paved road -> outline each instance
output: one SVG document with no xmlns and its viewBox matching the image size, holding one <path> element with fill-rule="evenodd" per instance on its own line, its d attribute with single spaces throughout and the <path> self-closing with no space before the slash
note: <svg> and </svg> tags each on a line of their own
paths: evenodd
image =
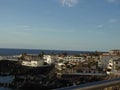
<svg viewBox="0 0 120 90">
<path fill-rule="evenodd" d="M 85 75 L 98 76 L 105 76 L 107 74 L 103 73 L 66 73 L 62 75 Z"/>
<path fill-rule="evenodd" d="M 56 90 L 95 90 L 104 88 L 117 85 L 120 85 L 120 78 L 115 78 L 117 79 L 105 80 L 91 83 L 83 84 L 80 85 L 67 87 L 63 88 L 55 89 Z"/>
</svg>

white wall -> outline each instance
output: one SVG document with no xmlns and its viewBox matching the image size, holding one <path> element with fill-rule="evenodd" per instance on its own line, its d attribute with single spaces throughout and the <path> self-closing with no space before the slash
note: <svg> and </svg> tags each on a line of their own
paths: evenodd
<svg viewBox="0 0 120 90">
<path fill-rule="evenodd" d="M 25 66 L 37 67 L 43 65 L 44 60 L 43 62 L 43 60 L 38 60 L 40 61 L 22 61 L 22 65 Z"/>
</svg>

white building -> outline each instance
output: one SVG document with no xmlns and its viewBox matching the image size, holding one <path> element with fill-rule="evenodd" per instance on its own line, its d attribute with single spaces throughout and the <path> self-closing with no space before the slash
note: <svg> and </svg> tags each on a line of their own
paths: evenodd
<svg viewBox="0 0 120 90">
<path fill-rule="evenodd" d="M 120 55 L 120 50 L 110 50 L 109 53 L 111 54 Z"/>
<path fill-rule="evenodd" d="M 118 71 L 117 72 L 119 71 L 120 73 L 120 57 L 113 59 L 113 67 L 114 71 Z"/>
<path fill-rule="evenodd" d="M 110 74 L 112 71 L 112 73 L 118 70 L 116 70 L 116 66 L 117 68 L 118 66 L 120 71 L 120 58 L 118 56 L 110 55 L 103 55 L 105 56 L 101 56 L 99 61 L 98 62 L 98 67 L 106 70 L 107 74 Z"/>
<path fill-rule="evenodd" d="M 50 64 L 54 63 L 55 57 L 50 55 L 44 55 L 44 62 L 48 63 L 46 64 Z"/>
<path fill-rule="evenodd" d="M 0 60 L 3 60 L 3 58 L 4 57 L 0 56 Z"/>
<path fill-rule="evenodd" d="M 98 60 L 98 67 L 101 68 L 105 68 L 103 69 L 107 68 L 108 64 L 112 61 L 109 61 L 113 58 L 109 55 L 102 55 L 101 57 L 100 55 L 100 60 Z"/>
<path fill-rule="evenodd" d="M 83 57 L 78 57 L 72 56 L 69 56 L 62 58 L 66 61 L 76 62 L 80 62 L 85 61 Z"/>
<path fill-rule="evenodd" d="M 56 67 L 58 70 L 62 70 L 66 68 L 66 67 L 64 63 L 58 63 L 57 62 Z"/>
<path fill-rule="evenodd" d="M 28 60 L 30 61 L 26 60 L 23 60 L 22 63 L 23 67 L 24 66 L 37 67 L 39 67 L 43 65 L 44 63 L 44 61 L 42 60 L 37 61 L 39 60 Z"/>
<path fill-rule="evenodd" d="M 21 64 L 24 66 L 38 67 L 42 66 L 44 64 L 44 60 L 42 59 L 37 55 L 23 55 L 22 57 L 23 59 Z"/>
</svg>

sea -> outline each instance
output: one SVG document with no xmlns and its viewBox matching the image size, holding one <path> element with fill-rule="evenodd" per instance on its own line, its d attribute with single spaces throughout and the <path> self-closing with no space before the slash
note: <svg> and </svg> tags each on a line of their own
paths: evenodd
<svg viewBox="0 0 120 90">
<path fill-rule="evenodd" d="M 46 54 L 58 54 L 67 53 L 68 55 L 71 54 L 82 54 L 90 52 L 91 51 L 80 51 L 66 50 L 51 50 L 37 49 L 20 49 L 6 48 L 0 48 L 0 56 L 5 55 L 19 55 L 23 53 L 32 54 L 38 54 L 42 52 L 44 52 Z"/>
<path fill-rule="evenodd" d="M 36 49 L 20 49 L 6 48 L 0 48 L 0 56 L 13 55 L 19 55 L 23 53 L 32 54 L 38 54 L 42 52 L 44 52 L 44 54 L 58 54 L 67 53 L 68 55 L 73 54 L 81 54 L 90 52 L 88 51 L 80 51 L 66 50 L 50 50 Z M 10 81 L 14 78 L 11 76 L 6 77 L 0 76 L 0 83 L 4 83 L 2 82 L 7 83 L 12 82 Z M 0 87 L 0 90 L 14 90 L 9 88 L 4 87 Z"/>
<path fill-rule="evenodd" d="M 11 83 L 13 81 L 14 77 L 15 76 L 0 76 L 0 83 Z M 0 87 L 0 90 L 13 90 L 10 88 L 4 87 Z"/>
<path fill-rule="evenodd" d="M 11 90 L 13 89 L 2 87 L 0 87 L 0 90 Z"/>
</svg>

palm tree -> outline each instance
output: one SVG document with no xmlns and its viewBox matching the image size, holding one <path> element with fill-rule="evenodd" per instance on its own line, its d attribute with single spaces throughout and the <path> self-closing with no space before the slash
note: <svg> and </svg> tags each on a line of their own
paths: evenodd
<svg viewBox="0 0 120 90">
<path fill-rule="evenodd" d="M 43 59 L 45 53 L 42 51 L 41 54 L 40 52 L 38 56 L 42 59 Z"/>
<path fill-rule="evenodd" d="M 20 60 L 23 60 L 24 58 L 25 55 L 26 57 L 27 53 L 25 52 L 23 52 L 21 57 L 17 58 Z"/>
</svg>

